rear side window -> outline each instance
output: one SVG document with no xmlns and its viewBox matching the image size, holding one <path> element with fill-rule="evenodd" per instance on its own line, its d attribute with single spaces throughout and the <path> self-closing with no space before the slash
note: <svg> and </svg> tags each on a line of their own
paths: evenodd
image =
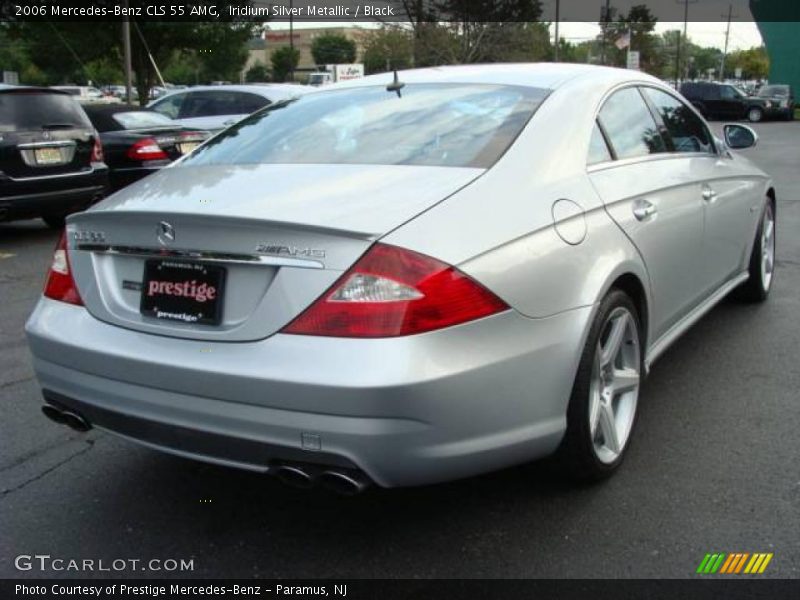
<svg viewBox="0 0 800 600">
<path fill-rule="evenodd" d="M 239 97 L 245 95 L 236 92 L 218 91 L 205 91 L 199 92 L 189 93 L 181 108 L 180 114 L 180 118 L 190 118 L 241 114 L 249 111 L 242 110 L 242 101 Z M 256 107 L 259 108 L 264 105 Z"/>
<path fill-rule="evenodd" d="M 644 92 L 651 101 L 660 115 L 672 139 L 675 151 L 688 153 L 703 152 L 713 153 L 714 149 L 708 129 L 701 119 L 688 107 L 670 94 L 654 88 L 644 88 Z"/>
<path fill-rule="evenodd" d="M 237 108 L 239 114 L 249 114 L 258 110 L 271 103 L 270 101 L 265 97 L 250 93 L 243 92 L 236 94 L 237 98 Z"/>
<path fill-rule="evenodd" d="M 601 110 L 598 118 L 609 138 L 610 143 L 614 150 L 618 159 L 634 158 L 667 151 L 665 143 L 658 129 L 657 124 L 639 91 L 631 86 L 613 94 L 606 102 Z"/>
<path fill-rule="evenodd" d="M 587 165 L 591 165 L 609 161 L 613 159 L 604 137 L 597 123 L 595 122 L 591 137 L 588 156 L 587 159 Z"/>
<path fill-rule="evenodd" d="M 91 124 L 80 106 L 73 97 L 67 95 L 33 91 L 31 92 L 10 92 L 0 93 L 0 132 L 25 131 L 58 128 L 92 128 Z"/>
</svg>

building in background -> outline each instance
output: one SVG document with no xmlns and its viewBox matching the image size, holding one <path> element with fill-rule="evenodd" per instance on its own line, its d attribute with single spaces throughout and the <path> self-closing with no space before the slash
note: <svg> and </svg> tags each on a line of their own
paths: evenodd
<svg viewBox="0 0 800 600">
<path fill-rule="evenodd" d="M 294 46 L 300 53 L 297 71 L 314 71 L 317 67 L 311 53 L 312 42 L 315 38 L 326 34 L 334 34 L 341 35 L 355 42 L 356 46 L 356 62 L 361 62 L 363 57 L 365 36 L 369 33 L 359 27 L 327 27 L 323 28 L 307 28 L 301 29 L 295 28 L 291 37 Z M 263 36 L 265 42 L 264 55 L 263 60 L 269 67 L 271 64 L 271 54 L 279 48 L 290 45 L 290 32 L 287 28 L 279 30 L 266 30 Z"/>
</svg>

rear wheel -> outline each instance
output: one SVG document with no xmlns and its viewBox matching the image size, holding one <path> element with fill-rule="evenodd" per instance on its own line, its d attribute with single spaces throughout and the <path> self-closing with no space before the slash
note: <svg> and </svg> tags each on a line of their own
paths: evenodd
<svg viewBox="0 0 800 600">
<path fill-rule="evenodd" d="M 602 302 L 589 333 L 575 380 L 567 412 L 567 430 L 555 459 L 571 478 L 586 481 L 596 481 L 610 476 L 620 465 L 627 449 L 636 419 L 642 368 L 642 332 L 636 308 L 630 298 L 620 290 L 612 290 Z"/>
<path fill-rule="evenodd" d="M 760 122 L 763 118 L 763 109 L 756 107 L 752 107 L 748 110 L 747 117 L 750 122 Z"/>
<path fill-rule="evenodd" d="M 756 302 L 762 302 L 766 300 L 771 289 L 774 277 L 776 238 L 775 226 L 776 222 L 774 204 L 768 197 L 764 207 L 757 231 L 749 264 L 749 279 L 737 289 L 737 296 L 745 301 Z"/>
</svg>

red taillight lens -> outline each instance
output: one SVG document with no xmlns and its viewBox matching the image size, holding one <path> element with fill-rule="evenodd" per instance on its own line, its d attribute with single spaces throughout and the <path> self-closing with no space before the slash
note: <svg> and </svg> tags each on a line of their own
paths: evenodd
<svg viewBox="0 0 800 600">
<path fill-rule="evenodd" d="M 129 148 L 126 154 L 130 159 L 143 161 L 156 160 L 161 160 L 168 159 L 168 155 L 158 144 L 155 139 L 150 138 L 146 138 L 136 142 L 134 145 Z"/>
<path fill-rule="evenodd" d="M 508 305 L 488 290 L 455 268 L 432 258 L 405 249 L 377 243 L 320 298 L 284 329 L 282 333 L 323 336 L 376 338 L 410 335 L 455 325 L 507 310 Z"/>
<path fill-rule="evenodd" d="M 69 260 L 67 253 L 65 234 L 62 233 L 53 255 L 53 261 L 48 274 L 44 289 L 44 296 L 53 299 L 77 305 L 84 305 L 76 287 L 71 272 Z"/>
<path fill-rule="evenodd" d="M 103 162 L 104 158 L 102 144 L 100 140 L 99 135 L 96 135 L 92 151 L 91 158 L 91 162 Z"/>
</svg>

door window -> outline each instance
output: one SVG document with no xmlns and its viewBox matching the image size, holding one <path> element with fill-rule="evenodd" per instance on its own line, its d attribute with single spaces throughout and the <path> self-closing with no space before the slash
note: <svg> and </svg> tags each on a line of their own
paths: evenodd
<svg viewBox="0 0 800 600">
<path fill-rule="evenodd" d="M 666 145 L 659 131 L 658 126 L 638 89 L 630 87 L 614 93 L 605 103 L 598 117 L 606 133 L 618 159 L 632 158 L 666 152 Z"/>
<path fill-rule="evenodd" d="M 241 93 L 226 91 L 200 91 L 189 94 L 181 109 L 181 118 L 190 118 L 233 115 L 246 113 L 251 111 L 243 110 L 243 104 L 241 96 L 246 95 Z"/>
<path fill-rule="evenodd" d="M 674 145 L 674 151 L 691 153 L 700 152 L 714 153 L 714 149 L 711 136 L 705 124 L 689 107 L 670 94 L 654 88 L 646 87 L 644 92 L 654 106 L 661 117 Z"/>
<path fill-rule="evenodd" d="M 258 110 L 271 103 L 266 97 L 255 94 L 245 92 L 236 93 L 237 98 L 238 112 L 237 114 L 249 114 Z"/>
<path fill-rule="evenodd" d="M 721 98 L 724 100 L 735 100 L 739 98 L 739 96 L 736 92 L 734 88 L 730 86 L 722 86 L 720 89 Z"/>
</svg>

